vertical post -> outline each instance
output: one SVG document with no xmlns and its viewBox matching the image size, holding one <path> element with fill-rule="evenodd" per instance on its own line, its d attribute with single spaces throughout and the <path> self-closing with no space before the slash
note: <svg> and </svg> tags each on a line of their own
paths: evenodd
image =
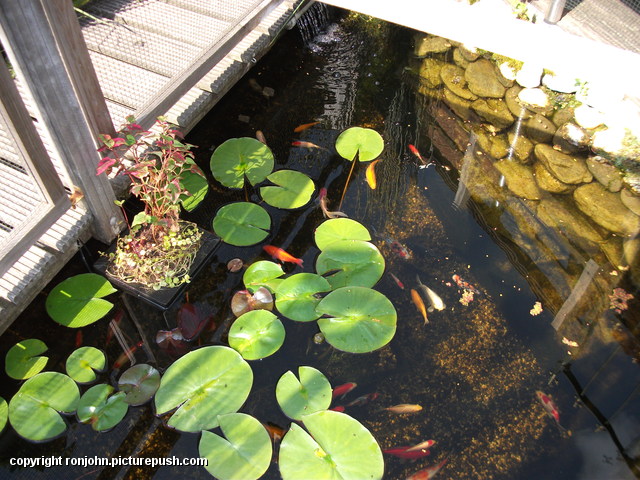
<svg viewBox="0 0 640 480">
<path fill-rule="evenodd" d="M 566 0 L 553 0 L 547 11 L 544 21 L 547 23 L 555 25 L 561 18 L 563 13 L 566 2 Z"/>
<path fill-rule="evenodd" d="M 22 0 L 18 2 L 0 0 L 0 23 L 3 44 L 9 52 L 14 67 L 27 84 L 42 118 L 74 184 L 83 191 L 87 204 L 93 216 L 93 235 L 99 240 L 109 244 L 123 226 L 122 214 L 114 203 L 115 197 L 106 175 L 96 176 L 95 172 L 100 156 L 96 150 L 98 133 L 111 133 L 114 129 L 78 23 L 70 0 Z"/>
</svg>

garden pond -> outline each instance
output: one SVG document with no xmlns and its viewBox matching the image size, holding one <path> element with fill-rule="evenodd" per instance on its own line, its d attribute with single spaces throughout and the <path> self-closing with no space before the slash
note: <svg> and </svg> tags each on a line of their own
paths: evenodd
<svg viewBox="0 0 640 480">
<path fill-rule="evenodd" d="M 57 324 L 46 314 L 45 301 L 64 279 L 89 272 L 103 246 L 91 240 L 0 339 L 3 353 L 24 339 L 37 338 L 47 344 L 47 371 L 64 372 L 68 355 L 79 347 L 93 346 L 106 352 L 106 370 L 98 375 L 102 383 L 117 385 L 121 372 L 132 363 L 153 365 L 170 382 L 230 367 L 236 395 L 225 403 L 269 426 L 275 454 L 259 454 L 265 479 L 309 478 L 310 473 L 354 468 L 350 476 L 317 478 L 379 478 L 384 459 L 384 479 L 404 479 L 426 468 L 440 466 L 437 479 L 640 479 L 640 379 L 639 308 L 638 215 L 634 186 L 622 173 L 629 165 L 595 159 L 587 140 L 575 136 L 572 93 L 554 96 L 549 105 L 515 100 L 522 88 L 499 74 L 492 55 L 365 17 L 313 7 L 295 30 L 287 32 L 273 47 L 187 136 L 210 183 L 205 201 L 182 217 L 224 237 L 223 228 L 211 223 L 221 207 L 240 201 L 260 205 L 271 219 L 262 236 L 247 247 L 221 241 L 175 303 L 163 311 L 138 298 L 118 292 L 105 297 L 115 305 L 101 320 L 74 330 Z M 213 478 L 203 466 L 69 466 L 64 459 L 120 457 L 197 458 L 202 447 L 199 427 L 173 415 L 164 384 L 152 402 L 128 408 L 114 428 L 99 433 L 69 414 L 65 433 L 44 443 L 29 443 L 8 424 L 0 438 L 2 478 L 129 479 Z M 244 288 L 253 264 L 272 272 L 281 253 L 263 248 L 268 245 L 281 248 L 302 262 L 282 261 L 283 277 L 318 272 L 335 281 L 334 270 L 349 264 L 353 278 L 361 273 L 373 283 L 348 306 L 368 321 L 359 340 L 346 339 L 321 320 L 294 321 L 290 305 L 278 302 L 278 288 L 262 278 L 275 293 L 276 328 L 272 316 L 261 315 L 263 338 L 279 337 L 282 346 L 242 346 L 243 332 L 233 331 L 232 297 Z M 229 190 L 209 167 L 212 154 L 230 138 L 255 138 L 258 131 L 275 158 L 274 169 L 300 172 L 314 183 L 301 205 L 291 209 L 275 208 L 262 184 Z M 332 255 L 325 237 L 356 238 L 363 232 L 350 221 L 325 219 L 326 212 L 359 222 L 364 232 L 365 248 Z M 288 298 L 304 297 L 315 306 L 322 299 L 325 315 L 338 316 L 326 289 L 305 290 L 290 281 Z M 345 161 L 343 133 L 354 126 L 361 129 L 359 160 Z M 10 465 L 11 457 L 62 458 L 63 466 L 24 468 Z M 250 432 L 257 424 L 228 415 L 224 432 L 231 441 L 233 426 Z M 362 147 L 371 140 L 366 132 L 378 132 L 383 152 L 368 159 Z M 189 342 L 169 340 L 176 325 L 201 331 Z M 9 401 L 21 384 L 5 374 L 1 396 Z M 327 412 L 305 419 L 297 409 L 316 408 Z M 307 400 L 296 399 L 300 377 Z M 586 138 L 598 128 L 576 126 Z M 124 205 L 134 215 L 140 206 L 131 200 Z M 303 433 L 302 423 L 326 451 Z M 221 437 L 206 433 L 210 448 Z M 246 362 L 226 346 L 243 351 Z M 240 258 L 240 271 L 228 262 Z"/>
</svg>

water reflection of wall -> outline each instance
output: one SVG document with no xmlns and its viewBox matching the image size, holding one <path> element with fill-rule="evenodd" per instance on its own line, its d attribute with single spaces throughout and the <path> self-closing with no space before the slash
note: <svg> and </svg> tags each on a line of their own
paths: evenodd
<svg viewBox="0 0 640 480">
<path fill-rule="evenodd" d="M 573 94 L 560 94 L 540 85 L 541 70 L 536 81 L 525 82 L 526 88 L 504 76 L 490 56 L 471 51 L 446 39 L 421 34 L 416 37 L 413 71 L 416 75 L 423 113 L 431 119 L 425 137 L 460 173 L 456 198 L 472 197 L 476 209 L 499 241 L 508 243 L 510 253 L 548 309 L 562 314 L 554 323 L 568 339 L 583 333 L 571 331 L 579 322 L 562 323 L 565 317 L 580 318 L 583 323 L 596 322 L 610 307 L 610 295 L 616 286 L 634 292 L 640 284 L 640 263 L 638 259 L 640 220 L 640 189 L 637 184 L 640 161 L 629 142 L 631 135 L 616 148 L 601 148 L 603 135 L 611 135 L 606 126 L 593 119 L 585 120 L 584 112 L 595 113 L 591 107 L 578 105 Z M 629 318 L 632 331 L 638 320 Z"/>
</svg>

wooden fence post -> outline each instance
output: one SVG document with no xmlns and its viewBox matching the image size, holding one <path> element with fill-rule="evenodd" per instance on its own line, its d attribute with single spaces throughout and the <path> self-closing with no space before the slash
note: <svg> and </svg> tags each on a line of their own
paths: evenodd
<svg viewBox="0 0 640 480">
<path fill-rule="evenodd" d="M 96 176 L 96 167 L 100 157 L 97 150 L 97 133 L 111 133 L 113 128 L 100 86 L 70 0 L 28 0 L 12 1 L 0 0 L 0 21 L 3 32 L 4 47 L 9 50 L 14 67 L 27 84 L 41 116 L 41 120 L 47 128 L 72 180 L 83 192 L 88 206 L 93 216 L 93 236 L 104 243 L 110 243 L 123 227 L 122 213 L 114 203 L 115 197 L 111 186 L 105 175 Z"/>
</svg>

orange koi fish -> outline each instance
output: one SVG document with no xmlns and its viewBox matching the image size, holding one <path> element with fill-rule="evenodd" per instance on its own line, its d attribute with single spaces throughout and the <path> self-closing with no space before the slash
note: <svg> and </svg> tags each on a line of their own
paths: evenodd
<svg viewBox="0 0 640 480">
<path fill-rule="evenodd" d="M 318 200 L 322 211 L 325 218 L 329 218 L 348 217 L 345 213 L 338 211 L 329 211 L 327 205 L 327 188 L 321 188 L 319 192 Z"/>
<path fill-rule="evenodd" d="M 294 130 L 295 133 L 298 133 L 307 129 L 320 123 L 319 121 L 315 121 L 310 123 L 302 124 L 296 127 Z"/>
<path fill-rule="evenodd" d="M 377 184 L 375 172 L 375 165 L 381 160 L 379 159 L 378 159 L 374 161 L 367 167 L 365 175 L 367 183 L 371 189 L 376 189 Z"/>
<path fill-rule="evenodd" d="M 123 352 L 117 359 L 114 363 L 112 369 L 116 370 L 122 367 L 128 358 L 132 365 L 135 363 L 135 358 L 133 354 L 137 349 L 141 347 L 144 342 L 140 341 L 129 349 Z"/>
<path fill-rule="evenodd" d="M 557 407 L 551 398 L 546 394 L 540 391 L 536 391 L 536 395 L 542 404 L 546 411 L 556 422 L 558 425 L 560 422 L 560 416 L 559 411 Z"/>
<path fill-rule="evenodd" d="M 403 290 L 405 289 L 404 285 L 399 279 L 399 278 L 392 273 L 390 272 L 388 272 L 389 274 L 395 282 L 398 287 Z"/>
<path fill-rule="evenodd" d="M 266 145 L 267 145 L 267 143 L 266 138 L 261 130 L 257 130 L 255 135 L 257 140 Z"/>
<path fill-rule="evenodd" d="M 291 144 L 292 146 L 306 148 L 316 149 L 325 150 L 326 152 L 327 149 L 323 147 L 317 145 L 311 142 L 303 141 L 293 141 Z"/>
<path fill-rule="evenodd" d="M 332 394 L 332 399 L 336 399 L 335 398 L 340 396 L 344 396 L 351 391 L 357 387 L 357 383 L 353 382 L 349 382 L 334 388 Z"/>
<path fill-rule="evenodd" d="M 424 164 L 426 164 L 426 163 L 422 156 L 416 147 L 412 144 L 408 144 L 408 147 L 411 153 L 415 156 Z"/>
<path fill-rule="evenodd" d="M 411 294 L 412 300 L 418 310 L 422 315 L 424 319 L 424 324 L 430 323 L 429 322 L 425 305 L 419 293 L 415 289 L 411 289 Z"/>
<path fill-rule="evenodd" d="M 421 470 L 406 478 L 406 480 L 431 480 L 447 462 L 449 458 L 446 458 L 438 464 L 434 466 Z"/>
<path fill-rule="evenodd" d="M 273 258 L 278 260 L 283 263 L 286 262 L 295 263 L 301 267 L 303 266 L 303 260 L 295 257 L 290 254 L 281 248 L 270 245 L 267 245 L 262 248 Z"/>
<path fill-rule="evenodd" d="M 474 286 L 467 282 L 462 279 L 459 275 L 455 274 L 452 277 L 452 278 L 458 287 L 472 292 L 479 295 L 480 293 Z"/>
<path fill-rule="evenodd" d="M 414 413 L 422 410 L 422 406 L 415 404 L 400 404 L 389 407 L 386 407 L 385 410 L 395 413 L 401 414 L 408 413 Z"/>
<path fill-rule="evenodd" d="M 270 437 L 274 443 L 280 441 L 286 433 L 286 430 L 270 422 L 266 422 L 268 423 L 263 423 L 263 425 L 267 431 Z"/>
</svg>

